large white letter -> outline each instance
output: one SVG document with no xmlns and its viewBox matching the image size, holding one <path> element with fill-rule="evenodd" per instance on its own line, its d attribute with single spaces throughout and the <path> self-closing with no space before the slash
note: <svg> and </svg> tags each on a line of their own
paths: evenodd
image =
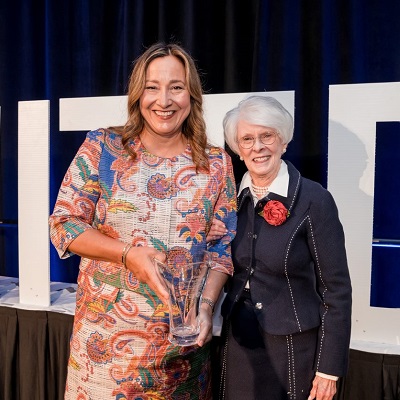
<svg viewBox="0 0 400 400">
<path fill-rule="evenodd" d="M 329 99 L 329 136 L 328 169 L 328 187 L 336 200 L 346 235 L 346 244 L 353 289 L 353 312 L 352 341 L 367 341 L 400 345 L 400 309 L 375 308 L 370 306 L 371 266 L 373 227 L 373 209 L 375 154 L 376 122 L 400 121 L 400 82 L 396 83 L 388 83 L 341 85 L 330 86 Z M 399 173 L 399 166 L 393 166 L 393 173 Z"/>
<path fill-rule="evenodd" d="M 50 287 L 49 282 L 50 276 L 48 219 L 49 215 L 49 101 L 43 100 L 41 101 L 29 101 L 19 102 L 18 125 L 18 213 L 19 271 L 20 303 L 46 307 L 50 305 Z"/>
</svg>

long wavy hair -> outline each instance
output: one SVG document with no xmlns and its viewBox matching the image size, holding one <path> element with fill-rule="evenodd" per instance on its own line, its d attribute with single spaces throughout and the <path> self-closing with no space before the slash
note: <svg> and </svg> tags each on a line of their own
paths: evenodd
<svg viewBox="0 0 400 400">
<path fill-rule="evenodd" d="M 176 44 L 166 44 L 161 42 L 152 45 L 140 56 L 135 60 L 133 69 L 129 79 L 128 94 L 128 120 L 124 126 L 109 128 L 122 135 L 123 148 L 128 152 L 134 161 L 137 156 L 135 152 L 129 144 L 129 141 L 139 137 L 144 128 L 144 119 L 140 111 L 140 97 L 144 91 L 145 85 L 146 72 L 149 65 L 153 60 L 159 57 L 172 56 L 176 57 L 183 65 L 185 69 L 186 83 L 190 96 L 191 107 L 189 115 L 183 123 L 182 128 L 182 132 L 190 145 L 192 150 L 192 158 L 198 172 L 202 170 L 209 172 L 209 163 L 206 149 L 208 145 L 206 133 L 206 126 L 203 115 L 203 91 L 201 81 L 194 60 L 183 48 Z"/>
</svg>

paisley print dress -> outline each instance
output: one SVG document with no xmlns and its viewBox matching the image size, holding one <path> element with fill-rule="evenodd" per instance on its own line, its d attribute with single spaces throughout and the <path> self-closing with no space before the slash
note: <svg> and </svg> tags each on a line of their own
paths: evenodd
<svg viewBox="0 0 400 400">
<path fill-rule="evenodd" d="M 233 273 L 230 244 L 236 230 L 236 199 L 232 166 L 229 156 L 222 148 L 210 147 L 208 151 L 210 164 L 210 173 L 196 173 L 192 160 L 190 146 L 181 154 L 172 158 L 161 158 L 148 153 L 138 139 L 130 143 L 138 154 L 135 162 L 123 149 L 120 135 L 107 130 L 100 129 L 88 133 L 64 177 L 53 213 L 49 218 L 51 240 L 62 258 L 71 256 L 67 246 L 79 235 L 88 229 L 94 228 L 111 237 L 136 246 L 151 246 L 168 253 L 169 259 L 194 261 L 206 248 L 206 235 L 214 216 L 224 221 L 229 231 L 227 236 L 208 247 L 215 261 L 213 269 L 229 274 Z M 82 258 L 79 272 L 76 310 L 70 350 L 65 398 L 88 400 L 113 399 L 117 400 L 128 399 L 211 399 L 209 346 L 177 347 L 168 342 L 168 310 L 148 286 L 139 282 L 122 264 L 99 261 Z"/>
</svg>

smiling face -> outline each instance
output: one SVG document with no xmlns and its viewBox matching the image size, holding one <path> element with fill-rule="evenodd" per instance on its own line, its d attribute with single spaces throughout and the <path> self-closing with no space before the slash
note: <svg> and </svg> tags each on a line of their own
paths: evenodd
<svg viewBox="0 0 400 400">
<path fill-rule="evenodd" d="M 145 89 L 140 97 L 140 111 L 145 121 L 145 129 L 150 135 L 154 136 L 173 137 L 181 134 L 182 124 L 188 116 L 191 108 L 190 95 L 187 86 L 184 65 L 174 56 L 167 56 L 163 57 L 158 57 L 149 63 L 146 73 Z"/>
<path fill-rule="evenodd" d="M 258 186 L 266 186 L 270 185 L 279 172 L 281 157 L 286 147 L 282 142 L 282 140 L 278 134 L 276 134 L 275 140 L 272 144 L 266 145 L 261 142 L 260 138 L 277 132 L 275 129 L 249 123 L 243 120 L 239 120 L 237 127 L 237 139 L 239 143 L 244 139 L 248 140 L 255 139 L 253 147 L 245 149 L 238 145 L 239 154 L 243 159 L 250 174 L 254 184 Z"/>
</svg>

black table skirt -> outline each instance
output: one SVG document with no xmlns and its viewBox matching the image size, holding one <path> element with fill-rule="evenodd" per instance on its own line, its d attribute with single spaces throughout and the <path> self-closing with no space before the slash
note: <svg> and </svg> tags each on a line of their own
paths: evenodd
<svg viewBox="0 0 400 400">
<path fill-rule="evenodd" d="M 52 400 L 63 399 L 69 351 L 69 340 L 72 330 L 73 316 L 54 312 L 42 311 L 33 311 L 0 306 L 0 399 L 9 400 Z"/>
<path fill-rule="evenodd" d="M 68 357 L 69 353 L 69 340 L 72 330 L 73 316 L 50 311 L 33 311 L 0 306 L 0 400 L 63 400 Z M 400 355 L 392 355 L 371 353 L 350 349 L 350 357 L 349 370 L 346 377 L 339 380 L 336 400 L 400 400 Z"/>
<path fill-rule="evenodd" d="M 400 400 L 400 355 L 370 353 L 351 349 L 350 352 L 349 369 L 346 377 L 340 380 L 338 386 L 337 399 L 354 400 Z"/>
</svg>

